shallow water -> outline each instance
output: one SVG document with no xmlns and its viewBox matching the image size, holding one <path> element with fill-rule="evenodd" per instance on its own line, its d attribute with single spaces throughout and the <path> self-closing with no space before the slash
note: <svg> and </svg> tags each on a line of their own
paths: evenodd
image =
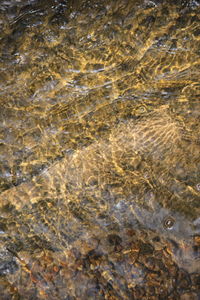
<svg viewBox="0 0 200 300">
<path fill-rule="evenodd" d="M 200 174 L 200 115 L 199 86 L 199 1 L 75 1 L 14 1 L 0 1 L 0 104 L 0 191 L 1 212 L 0 229 L 0 275 L 2 299 L 198 299 L 200 231 Z"/>
</svg>

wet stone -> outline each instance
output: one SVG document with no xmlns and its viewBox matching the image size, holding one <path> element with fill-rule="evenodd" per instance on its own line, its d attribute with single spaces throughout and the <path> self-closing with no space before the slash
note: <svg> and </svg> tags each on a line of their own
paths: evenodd
<svg viewBox="0 0 200 300">
<path fill-rule="evenodd" d="M 19 268 L 19 267 L 15 260 L 6 261 L 6 260 L 4 261 L 0 261 L 0 276 L 4 276 L 4 275 L 6 276 L 8 274 L 12 274 L 16 272 Z"/>
<path fill-rule="evenodd" d="M 200 130 L 199 73 L 199 37 L 198 1 L 134 1 L 118 0 L 114 1 L 84 0 L 77 1 L 47 0 L 2 0 L 0 4 L 0 105 L 0 299 L 5 300 L 80 300 L 94 299 L 111 300 L 164 300 L 199 299 L 199 197 L 200 151 L 199 134 Z"/>
</svg>

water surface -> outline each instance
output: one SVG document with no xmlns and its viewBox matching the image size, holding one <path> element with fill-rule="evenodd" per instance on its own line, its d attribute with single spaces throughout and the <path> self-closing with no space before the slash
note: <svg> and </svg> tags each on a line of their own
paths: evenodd
<svg viewBox="0 0 200 300">
<path fill-rule="evenodd" d="M 1 212 L 0 219 L 0 275 L 2 299 L 198 299 L 200 230 L 199 208 L 200 192 L 200 156 L 199 45 L 199 1 L 74 1 L 2 0 L 0 6 L 0 104 L 0 191 Z"/>
</svg>

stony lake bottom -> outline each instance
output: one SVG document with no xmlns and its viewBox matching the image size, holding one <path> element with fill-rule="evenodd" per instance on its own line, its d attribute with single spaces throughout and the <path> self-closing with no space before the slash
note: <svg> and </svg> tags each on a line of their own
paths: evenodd
<svg viewBox="0 0 200 300">
<path fill-rule="evenodd" d="M 200 294 L 200 90 L 199 78 L 200 22 L 200 1 L 170 0 L 119 0 L 83 0 L 79 1 L 55 0 L 1 0 L 0 5 L 0 215 L 0 299 L 5 300 L 63 300 L 106 299 L 199 300 Z"/>
</svg>

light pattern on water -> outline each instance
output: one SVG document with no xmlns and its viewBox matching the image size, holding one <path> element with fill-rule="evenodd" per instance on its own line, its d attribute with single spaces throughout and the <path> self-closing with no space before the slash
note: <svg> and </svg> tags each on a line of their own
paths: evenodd
<svg viewBox="0 0 200 300">
<path fill-rule="evenodd" d="M 199 203 L 200 139 L 199 61 L 199 1 L 107 1 L 17 0 L 8 1 L 2 0 L 0 6 L 0 104 L 0 191 L 1 214 L 0 219 L 0 277 L 3 299 L 25 299 L 134 299 L 198 299 L 199 257 L 200 239 Z"/>
</svg>

